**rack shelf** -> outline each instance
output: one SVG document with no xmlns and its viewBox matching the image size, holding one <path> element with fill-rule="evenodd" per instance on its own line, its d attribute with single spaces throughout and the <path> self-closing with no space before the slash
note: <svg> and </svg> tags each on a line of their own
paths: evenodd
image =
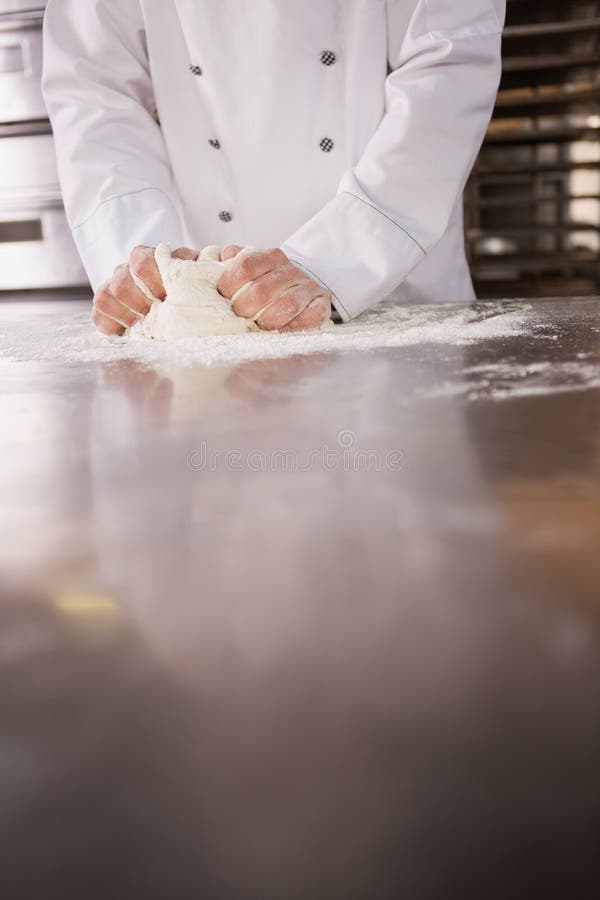
<svg viewBox="0 0 600 900">
<path fill-rule="evenodd" d="M 600 17 L 594 17 L 585 19 L 577 19 L 570 21 L 542 22 L 523 25 L 515 25 L 506 27 L 503 34 L 505 40 L 527 38 L 552 35 L 563 35 L 590 31 L 600 29 Z"/>
<path fill-rule="evenodd" d="M 465 223 L 468 252 L 476 285 L 481 297 L 600 292 L 600 153 L 593 149 L 600 144 L 600 0 L 565 4 L 559 0 L 508 0 L 504 47 L 503 73 L 492 124 L 465 193 Z"/>
<path fill-rule="evenodd" d="M 571 112 L 600 113 L 600 85 L 572 89 L 556 88 L 545 93 L 531 89 L 527 91 L 504 91 L 499 93 L 496 104 L 494 114 L 495 120 L 520 116 L 535 117 L 541 115 L 552 115 Z"/>
</svg>

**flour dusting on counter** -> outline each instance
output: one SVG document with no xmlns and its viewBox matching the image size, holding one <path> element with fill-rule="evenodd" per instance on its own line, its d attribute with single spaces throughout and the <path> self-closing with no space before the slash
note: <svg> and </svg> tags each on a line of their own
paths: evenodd
<svg viewBox="0 0 600 900">
<path fill-rule="evenodd" d="M 553 394 L 579 392 L 600 388 L 600 363 L 578 359 L 571 361 L 548 361 L 525 364 L 502 362 L 472 366 L 463 370 L 460 379 L 417 390 L 416 394 L 423 399 L 442 399 L 450 397 L 462 397 L 470 401 L 485 400 L 503 401 L 507 399 L 528 398 Z"/>
<path fill-rule="evenodd" d="M 260 332 L 186 339 L 172 343 L 130 338 L 108 338 L 94 331 L 90 321 L 90 305 L 79 301 L 65 301 L 45 309 L 43 302 L 11 304 L 0 309 L 0 357 L 6 360 L 21 361 L 102 362 L 130 359 L 153 366 L 163 364 L 183 368 L 229 364 L 261 359 L 274 359 L 306 354 L 346 351 L 361 351 L 428 344 L 464 345 L 527 334 L 529 304 L 522 302 L 487 302 L 468 307 L 451 304 L 424 306 L 382 305 L 350 322 L 321 331 L 298 333 Z M 29 311 L 28 328 L 22 327 Z"/>
</svg>

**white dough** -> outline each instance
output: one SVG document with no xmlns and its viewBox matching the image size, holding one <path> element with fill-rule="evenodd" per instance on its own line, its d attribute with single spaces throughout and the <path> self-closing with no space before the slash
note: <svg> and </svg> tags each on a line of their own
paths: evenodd
<svg viewBox="0 0 600 900">
<path fill-rule="evenodd" d="M 147 288 L 133 275 L 135 282 L 153 302 L 148 315 L 129 329 L 128 334 L 132 336 L 167 341 L 214 335 L 240 334 L 258 330 L 255 321 L 237 316 L 231 308 L 231 302 L 217 291 L 218 282 L 230 263 L 220 261 L 220 248 L 211 246 L 204 248 L 196 261 L 172 258 L 170 248 L 165 244 L 159 244 L 155 251 L 155 257 L 166 293 L 164 302 L 152 297 Z"/>
</svg>

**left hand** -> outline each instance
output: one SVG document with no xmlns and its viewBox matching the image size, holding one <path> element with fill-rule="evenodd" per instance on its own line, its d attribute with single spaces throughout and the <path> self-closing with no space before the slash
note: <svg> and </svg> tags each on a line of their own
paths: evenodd
<svg viewBox="0 0 600 900">
<path fill-rule="evenodd" d="M 233 311 L 238 315 L 252 319 L 263 309 L 256 322 L 263 330 L 297 331 L 320 328 L 331 316 L 331 294 L 292 263 L 279 248 L 264 251 L 251 251 L 240 256 L 222 276 L 218 284 L 218 291 L 230 300 L 237 291 L 247 283 L 252 282 L 233 303 Z M 222 261 L 238 257 L 241 247 L 232 245 L 222 250 Z"/>
</svg>

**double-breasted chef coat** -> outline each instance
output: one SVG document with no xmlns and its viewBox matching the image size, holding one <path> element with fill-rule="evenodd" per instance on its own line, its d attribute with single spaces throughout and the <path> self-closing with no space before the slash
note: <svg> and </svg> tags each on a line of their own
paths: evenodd
<svg viewBox="0 0 600 900">
<path fill-rule="evenodd" d="M 49 0 L 45 20 L 43 87 L 55 135 L 57 156 L 66 209 L 76 242 L 94 288 L 107 279 L 135 244 L 203 245 L 236 243 L 261 248 L 281 246 L 290 258 L 331 291 L 338 312 L 345 321 L 388 295 L 407 301 L 469 300 L 475 296 L 464 252 L 461 194 L 488 125 L 501 73 L 501 42 L 506 0 L 191 0 Z"/>
</svg>

